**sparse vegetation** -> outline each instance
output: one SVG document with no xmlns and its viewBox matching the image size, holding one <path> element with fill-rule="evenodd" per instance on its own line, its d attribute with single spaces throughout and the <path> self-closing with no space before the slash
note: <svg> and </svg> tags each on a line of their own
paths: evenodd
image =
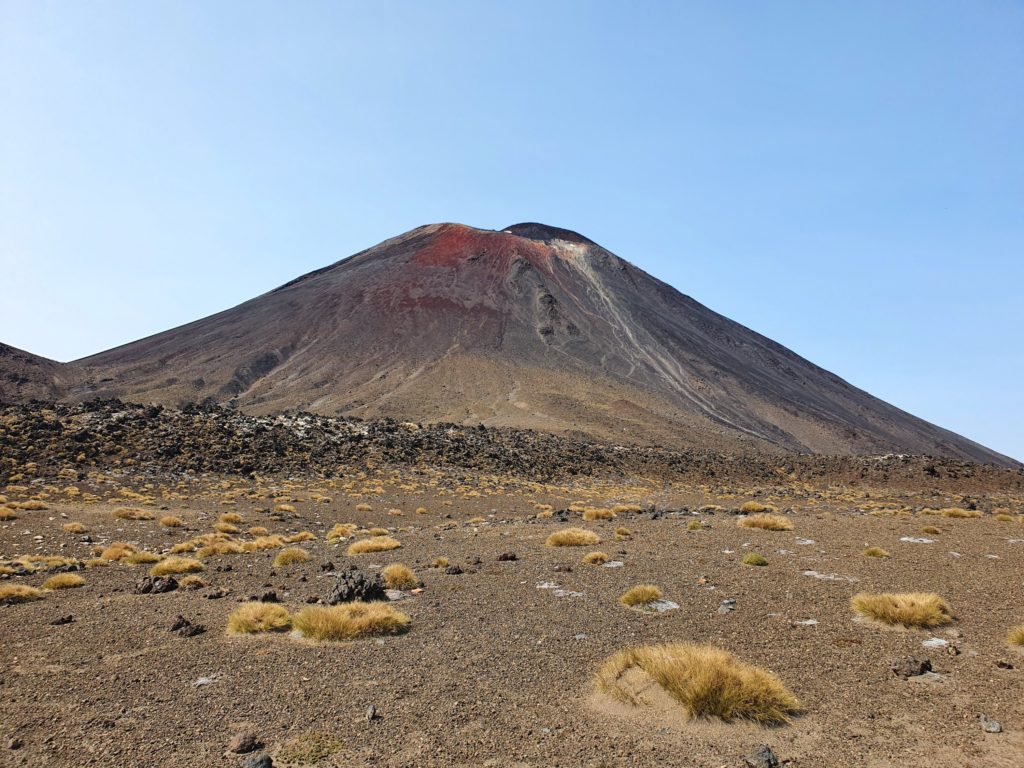
<svg viewBox="0 0 1024 768">
<path fill-rule="evenodd" d="M 0 584 L 0 605 L 27 602 L 38 600 L 43 597 L 43 592 L 36 588 L 30 586 L 18 584 Z"/>
<path fill-rule="evenodd" d="M 338 523 L 333 526 L 326 536 L 326 538 L 329 542 L 333 542 L 352 537 L 358 529 L 357 525 L 350 523 Z"/>
<path fill-rule="evenodd" d="M 881 547 L 873 546 L 865 549 L 862 554 L 866 557 L 875 558 L 886 558 L 890 556 L 890 553 Z"/>
<path fill-rule="evenodd" d="M 232 512 L 221 514 L 218 522 L 236 525 L 243 523 L 243 518 L 240 514 Z"/>
<path fill-rule="evenodd" d="M 582 562 L 585 564 L 596 565 L 602 565 L 608 562 L 611 558 L 606 553 L 599 551 L 595 551 L 589 553 L 582 558 Z"/>
<path fill-rule="evenodd" d="M 947 624 L 953 620 L 952 612 L 948 603 L 935 593 L 862 593 L 854 596 L 851 601 L 852 609 L 860 615 L 890 625 L 930 628 Z"/>
<path fill-rule="evenodd" d="M 248 634 L 272 631 L 282 631 L 288 629 L 291 620 L 287 610 L 282 606 L 275 603 L 249 602 L 241 605 L 233 611 L 228 620 L 228 631 L 235 634 Z"/>
<path fill-rule="evenodd" d="M 122 507 L 114 510 L 112 514 L 115 518 L 127 520 L 144 521 L 153 520 L 154 516 L 152 512 L 138 508 L 132 508 Z"/>
<path fill-rule="evenodd" d="M 941 509 L 941 514 L 944 518 L 963 519 L 972 519 L 982 517 L 982 513 L 977 510 L 972 510 L 954 507 Z"/>
<path fill-rule="evenodd" d="M 630 589 L 620 596 L 618 600 L 621 604 L 631 607 L 643 606 L 661 599 L 663 595 L 661 589 L 654 585 L 644 584 L 635 586 Z"/>
<path fill-rule="evenodd" d="M 741 562 L 745 565 L 760 567 L 766 566 L 770 563 L 765 557 L 757 553 L 751 552 L 744 555 Z"/>
<path fill-rule="evenodd" d="M 1013 647 L 1024 647 L 1024 625 L 1019 625 L 1010 630 L 1007 636 L 1007 644 Z"/>
<path fill-rule="evenodd" d="M 194 574 L 192 575 L 188 575 L 179 580 L 179 586 L 184 589 L 189 590 L 195 590 L 203 588 L 208 585 L 206 581 L 200 577 Z"/>
<path fill-rule="evenodd" d="M 687 530 L 692 531 L 699 531 L 704 529 L 704 526 L 702 522 L 698 520 L 692 520 L 687 523 Z"/>
<path fill-rule="evenodd" d="M 655 682 L 693 718 L 716 717 L 728 722 L 741 718 L 768 725 L 787 723 L 800 709 L 800 702 L 773 673 L 740 661 L 727 651 L 713 646 L 681 644 L 666 644 L 625 649 L 611 656 L 597 671 L 596 682 L 598 689 L 620 702 L 637 706 L 645 703 L 641 692 L 643 684 L 629 677 L 631 672 L 638 671 Z"/>
<path fill-rule="evenodd" d="M 273 562 L 275 569 L 308 561 L 310 559 L 310 555 L 306 550 L 299 547 L 289 547 L 280 551 L 276 556 Z"/>
<path fill-rule="evenodd" d="M 615 517 L 615 513 L 611 510 L 599 508 L 586 508 L 582 514 L 582 520 L 587 521 L 610 520 Z"/>
<path fill-rule="evenodd" d="M 120 562 L 130 565 L 137 565 L 155 563 L 160 561 L 161 557 L 155 553 L 144 550 L 135 550 L 120 558 Z"/>
<path fill-rule="evenodd" d="M 758 513 L 739 519 L 737 523 L 739 527 L 751 529 L 760 529 L 774 531 L 788 531 L 793 529 L 793 525 L 790 519 L 783 516 L 774 514 Z"/>
<path fill-rule="evenodd" d="M 740 512 L 747 514 L 755 514 L 768 512 L 773 510 L 773 508 L 769 506 L 756 501 L 748 501 L 740 506 Z"/>
<path fill-rule="evenodd" d="M 401 563 L 392 563 L 382 570 L 381 575 L 387 587 L 391 589 L 407 590 L 417 588 L 420 583 L 414 572 L 407 566 Z"/>
<path fill-rule="evenodd" d="M 450 563 L 448 558 L 443 556 L 435 558 L 431 563 L 429 567 L 436 569 L 443 569 L 448 567 Z"/>
<path fill-rule="evenodd" d="M 371 553 L 393 550 L 401 547 L 401 543 L 395 539 L 388 536 L 380 536 L 360 540 L 353 542 L 346 550 L 347 555 L 353 555 Z"/>
<path fill-rule="evenodd" d="M 167 515 L 159 518 L 159 524 L 164 527 L 173 528 L 182 527 L 184 523 L 181 518 L 171 515 Z"/>
<path fill-rule="evenodd" d="M 367 603 L 353 602 L 328 607 L 312 606 L 304 608 L 295 615 L 291 624 L 306 638 L 321 641 L 343 641 L 372 636 L 398 634 L 407 630 L 412 620 L 406 615 L 396 610 L 386 603 L 380 602 Z"/>
<path fill-rule="evenodd" d="M 936 526 L 929 525 L 921 528 L 921 532 L 930 535 L 938 535 L 943 532 Z"/>
<path fill-rule="evenodd" d="M 80 587 L 85 585 L 85 579 L 79 575 L 74 573 L 62 573 L 49 577 L 43 584 L 43 589 L 48 590 L 59 590 Z"/>
<path fill-rule="evenodd" d="M 567 528 L 553 533 L 548 536 L 545 543 L 550 547 L 579 546 L 588 546 L 600 543 L 600 537 L 595 533 L 586 529 L 576 528 Z"/>
<path fill-rule="evenodd" d="M 199 572 L 204 570 L 204 564 L 197 559 L 177 556 L 169 556 L 153 566 L 149 572 L 154 577 Z"/>
<path fill-rule="evenodd" d="M 70 522 L 62 525 L 62 529 L 66 532 L 74 534 L 83 534 L 88 532 L 88 528 L 83 524 L 79 522 Z"/>
</svg>

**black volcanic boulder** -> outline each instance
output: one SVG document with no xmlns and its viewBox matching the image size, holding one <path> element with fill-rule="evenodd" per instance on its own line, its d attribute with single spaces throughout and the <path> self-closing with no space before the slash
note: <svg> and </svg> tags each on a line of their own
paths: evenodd
<svg viewBox="0 0 1024 768">
<path fill-rule="evenodd" d="M 388 600 L 383 583 L 378 575 L 374 574 L 367 576 L 357 570 L 350 570 L 339 575 L 327 598 L 328 604 L 333 605 L 346 602 Z"/>
</svg>

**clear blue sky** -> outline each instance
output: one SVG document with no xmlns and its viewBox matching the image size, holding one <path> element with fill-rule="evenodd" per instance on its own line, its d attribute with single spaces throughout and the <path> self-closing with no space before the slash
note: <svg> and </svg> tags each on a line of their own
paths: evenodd
<svg viewBox="0 0 1024 768">
<path fill-rule="evenodd" d="M 1024 450 L 1024 2 L 558 2 L 60 2 L 0 0 L 0 340 L 60 360 L 74 359 L 217 311 L 419 224 L 451 220 L 491 229 L 530 219 L 576 229 L 714 309 L 759 331 L 886 400 L 1020 459 Z"/>
</svg>

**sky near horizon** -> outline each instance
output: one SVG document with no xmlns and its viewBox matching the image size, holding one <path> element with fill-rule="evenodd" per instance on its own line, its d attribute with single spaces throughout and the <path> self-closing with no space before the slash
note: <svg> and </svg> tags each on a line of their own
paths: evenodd
<svg viewBox="0 0 1024 768">
<path fill-rule="evenodd" d="M 0 0 L 0 341 L 66 362 L 215 313 L 417 225 L 444 220 L 497 230 L 522 220 L 575 229 L 709 307 L 756 330 L 884 400 L 1018 459 L 1024 458 L 1024 10 L 1022 2 L 508 2 L 64 2 Z"/>
</svg>

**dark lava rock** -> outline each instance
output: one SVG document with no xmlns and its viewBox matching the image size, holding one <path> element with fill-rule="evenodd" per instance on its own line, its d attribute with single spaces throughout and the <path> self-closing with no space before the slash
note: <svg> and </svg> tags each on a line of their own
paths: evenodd
<svg viewBox="0 0 1024 768">
<path fill-rule="evenodd" d="M 280 602 L 277 592 L 273 590 L 269 590 L 259 594 L 250 595 L 249 600 L 254 602 L 275 603 Z"/>
<path fill-rule="evenodd" d="M 320 564 L 320 569 L 326 572 L 330 572 L 335 570 L 335 564 L 331 561 L 327 561 Z"/>
<path fill-rule="evenodd" d="M 170 627 L 170 631 L 182 637 L 194 637 L 206 631 L 205 625 L 194 624 L 179 614 Z"/>
<path fill-rule="evenodd" d="M 217 588 L 206 594 L 203 597 L 207 599 L 219 599 L 224 597 L 229 594 L 229 590 L 222 588 Z"/>
<path fill-rule="evenodd" d="M 516 553 L 503 553 L 498 556 L 497 560 L 500 562 L 509 562 L 518 560 Z"/>
<path fill-rule="evenodd" d="M 243 768 L 273 768 L 273 761 L 269 754 L 261 754 L 248 757 L 243 764 Z"/>
<path fill-rule="evenodd" d="M 761 745 L 748 755 L 744 757 L 745 765 L 749 768 L 779 768 L 780 762 L 771 748 L 766 745 Z"/>
<path fill-rule="evenodd" d="M 451 565 L 446 568 L 444 572 L 448 575 L 459 575 L 464 573 L 463 569 L 457 565 Z"/>
<path fill-rule="evenodd" d="M 379 576 L 375 574 L 367 575 L 355 570 L 350 570 L 339 575 L 327 598 L 327 604 L 332 605 L 355 601 L 365 601 L 388 600 L 384 586 Z"/>
<path fill-rule="evenodd" d="M 904 679 L 922 675 L 933 670 L 930 660 L 926 659 L 922 660 L 914 657 L 905 657 L 893 661 L 890 667 L 891 671 L 897 676 Z"/>
<path fill-rule="evenodd" d="M 572 567 L 568 565 L 561 564 L 554 567 L 554 572 L 565 573 L 572 572 Z"/>
<path fill-rule="evenodd" d="M 176 590 L 179 586 L 178 580 L 170 576 L 165 577 L 145 577 L 136 584 L 135 594 L 157 594 L 170 592 Z"/>
<path fill-rule="evenodd" d="M 262 744 L 254 734 L 250 732 L 240 732 L 232 737 L 228 745 L 229 752 L 240 754 L 250 753 L 262 747 Z"/>
<path fill-rule="evenodd" d="M 49 623 L 54 626 L 59 626 L 69 624 L 75 621 L 73 615 L 67 615 L 57 618 Z"/>
</svg>

